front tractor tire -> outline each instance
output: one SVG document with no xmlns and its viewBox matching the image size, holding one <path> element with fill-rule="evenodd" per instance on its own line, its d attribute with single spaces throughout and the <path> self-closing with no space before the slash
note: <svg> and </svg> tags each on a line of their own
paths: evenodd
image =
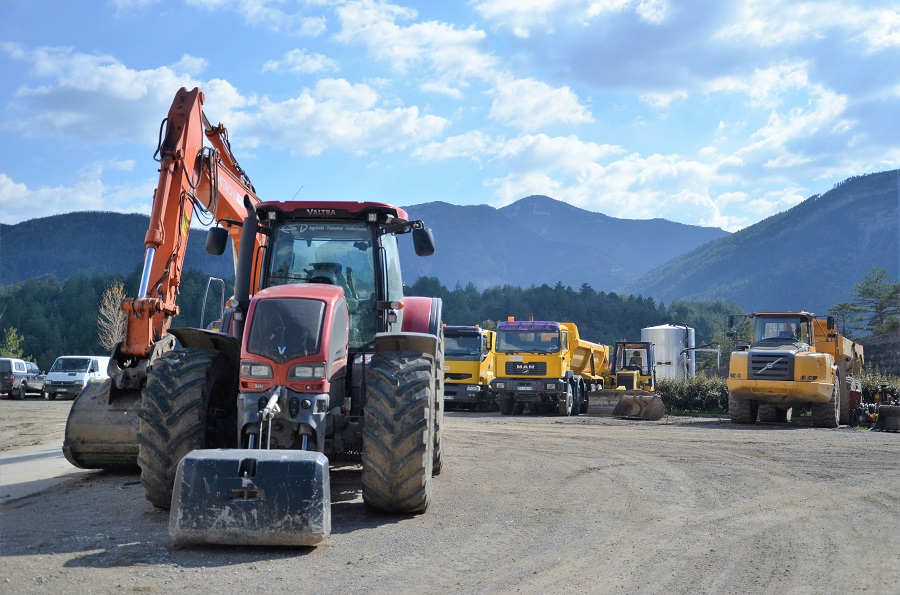
<svg viewBox="0 0 900 595">
<path fill-rule="evenodd" d="M 408 352 L 375 353 L 367 372 L 366 397 L 363 432 L 362 471 L 362 492 L 364 503 L 370 508 L 393 513 L 420 513 L 425 511 L 430 501 L 434 456 L 435 425 L 434 358 L 430 355 Z"/>
<path fill-rule="evenodd" d="M 143 390 L 138 433 L 138 464 L 141 470 L 140 479 L 147 499 L 157 508 L 170 509 L 177 465 L 188 452 L 202 448 L 236 446 L 236 418 L 220 410 L 212 411 L 215 402 L 235 402 L 235 371 L 230 370 L 225 356 L 214 351 L 191 349 L 169 351 L 156 360 L 148 373 L 146 386 Z"/>
<path fill-rule="evenodd" d="M 735 399 L 729 395 L 729 413 L 732 423 L 739 424 L 754 424 L 757 420 L 759 404 L 755 401 Z"/>
</svg>

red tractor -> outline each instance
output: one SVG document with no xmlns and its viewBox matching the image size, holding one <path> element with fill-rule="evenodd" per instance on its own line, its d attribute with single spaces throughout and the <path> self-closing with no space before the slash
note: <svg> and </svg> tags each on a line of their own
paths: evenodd
<svg viewBox="0 0 900 595">
<path fill-rule="evenodd" d="M 118 468 L 137 462 L 148 501 L 161 508 L 171 508 L 170 533 L 175 542 L 311 545 L 330 533 L 329 462 L 362 463 L 362 498 L 372 509 L 419 514 L 429 505 L 432 479 L 442 468 L 443 342 L 440 298 L 403 297 L 397 237 L 411 232 L 417 255 L 430 255 L 435 248 L 430 230 L 397 207 L 381 203 L 319 202 L 258 202 L 245 175 L 233 159 L 188 143 L 199 124 L 224 139 L 224 127 L 210 128 L 200 109 L 203 94 L 181 90 L 172 108 L 160 152 L 168 176 L 155 195 L 151 228 L 160 227 L 163 237 L 185 235 L 167 251 L 159 281 L 122 306 L 129 315 L 127 339 L 114 351 L 110 366 L 111 381 L 78 395 L 67 425 L 64 451 L 71 462 L 88 468 Z M 237 255 L 234 294 L 219 332 L 203 329 L 170 328 L 190 213 L 184 206 L 207 209 L 218 224 L 209 231 L 207 251 L 223 254 L 230 235 Z M 236 200 L 221 172 L 239 172 L 245 190 L 242 204 Z M 159 247 L 149 245 L 143 278 L 154 279 Z M 174 114 L 175 106 L 194 101 L 194 107 Z M 140 333 L 152 338 L 141 348 Z M 165 195 L 172 195 L 164 208 L 158 204 Z"/>
</svg>

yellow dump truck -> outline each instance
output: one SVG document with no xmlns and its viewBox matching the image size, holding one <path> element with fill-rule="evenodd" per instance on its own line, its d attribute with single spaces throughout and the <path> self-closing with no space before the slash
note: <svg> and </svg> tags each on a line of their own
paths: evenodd
<svg viewBox="0 0 900 595">
<path fill-rule="evenodd" d="M 536 321 L 510 321 L 498 323 L 496 334 L 496 348 L 497 356 L 496 376 L 491 384 L 502 414 L 522 413 L 526 407 L 534 413 L 554 413 L 565 416 L 586 413 L 588 404 L 587 393 L 601 384 L 608 367 L 609 347 L 581 339 L 576 325 L 570 322 Z"/>
<path fill-rule="evenodd" d="M 665 406 L 661 398 L 655 394 L 656 382 L 654 344 L 646 341 L 636 342 L 616 341 L 614 345 L 611 367 L 610 386 L 603 390 L 590 391 L 587 415 L 606 416 L 653 421 L 661 419 L 665 414 Z"/>
<path fill-rule="evenodd" d="M 444 396 L 446 409 L 476 409 L 480 411 L 489 411 L 496 408 L 496 402 L 490 385 L 495 375 L 495 332 L 475 326 L 444 326 Z"/>
<path fill-rule="evenodd" d="M 732 352 L 727 383 L 729 395 L 729 412 L 732 423 L 751 424 L 757 422 L 790 422 L 793 408 L 810 405 L 814 426 L 831 428 L 850 423 L 850 411 L 858 405 L 861 394 L 861 384 L 855 376 L 863 366 L 863 347 L 837 333 L 832 316 L 823 320 L 808 312 L 766 312 L 749 314 L 748 318 L 752 331 L 751 343 Z M 735 337 L 734 325 L 735 317 L 728 317 L 729 336 Z"/>
</svg>

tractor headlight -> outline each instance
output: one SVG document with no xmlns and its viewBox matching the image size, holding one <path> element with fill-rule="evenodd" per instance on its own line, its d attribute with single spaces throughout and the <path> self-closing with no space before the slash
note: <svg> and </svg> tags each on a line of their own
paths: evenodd
<svg viewBox="0 0 900 595">
<path fill-rule="evenodd" d="M 250 361 L 242 361 L 240 368 L 240 374 L 242 377 L 263 378 L 273 378 L 273 372 L 271 366 L 265 363 Z"/>
<path fill-rule="evenodd" d="M 325 379 L 325 363 L 305 363 L 292 366 L 290 373 L 290 379 Z"/>
</svg>

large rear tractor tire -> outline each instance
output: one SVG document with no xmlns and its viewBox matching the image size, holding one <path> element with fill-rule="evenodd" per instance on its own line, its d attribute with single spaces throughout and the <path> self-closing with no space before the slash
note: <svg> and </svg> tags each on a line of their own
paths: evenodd
<svg viewBox="0 0 900 595">
<path fill-rule="evenodd" d="M 739 424 L 756 424 L 759 406 L 756 401 L 734 399 L 729 394 L 729 413 L 732 423 Z"/>
<path fill-rule="evenodd" d="M 434 457 L 433 453 L 435 428 L 434 357 L 419 353 L 375 353 L 367 372 L 366 399 L 363 430 L 362 473 L 362 492 L 364 503 L 373 509 L 398 513 L 420 513 L 425 511 L 430 501 Z"/>
<path fill-rule="evenodd" d="M 790 421 L 792 416 L 792 408 L 780 408 L 767 404 L 760 404 L 758 411 L 758 421 L 764 423 L 786 423 Z"/>
<path fill-rule="evenodd" d="M 236 446 L 236 419 L 232 420 L 231 427 L 220 422 L 220 416 L 210 411 L 211 396 L 219 391 L 228 391 L 230 402 L 234 402 L 234 371 L 228 369 L 227 357 L 214 351 L 186 349 L 168 352 L 156 360 L 148 373 L 146 386 L 143 390 L 138 435 L 138 464 L 141 469 L 141 482 L 147 499 L 157 508 L 166 509 L 170 508 L 177 466 L 181 459 L 191 451 L 211 447 Z"/>
<path fill-rule="evenodd" d="M 815 403 L 811 406 L 813 425 L 820 428 L 838 428 L 840 419 L 840 380 L 836 375 L 830 401 L 826 403 Z"/>
<path fill-rule="evenodd" d="M 435 402 L 434 409 L 435 414 L 434 427 L 433 463 L 432 470 L 432 475 L 435 476 L 441 473 L 443 465 L 443 444 L 444 406 L 444 396 L 443 389 L 444 385 L 443 362 L 443 342 L 438 355 L 438 361 L 435 362 L 434 373 L 435 382 L 434 387 Z"/>
</svg>

